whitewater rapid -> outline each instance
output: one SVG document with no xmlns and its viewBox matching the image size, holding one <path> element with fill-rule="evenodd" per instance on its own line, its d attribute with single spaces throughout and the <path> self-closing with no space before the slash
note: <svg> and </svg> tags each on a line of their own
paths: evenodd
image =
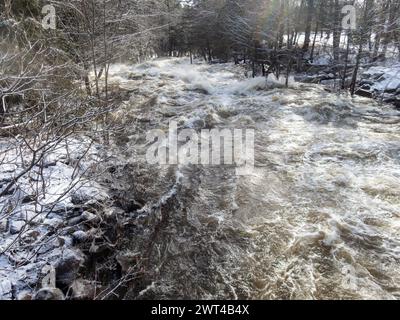
<svg viewBox="0 0 400 320">
<path fill-rule="evenodd" d="M 246 79 L 244 67 L 231 64 L 209 65 L 199 63 L 192 65 L 185 59 L 159 59 L 137 66 L 113 65 L 110 71 L 110 83 L 131 93 L 131 98 L 113 118 L 125 123 L 127 129 L 115 138 L 120 146 L 121 162 L 129 163 L 132 170 L 123 175 L 121 185 L 133 184 L 126 195 L 142 207 L 131 215 L 145 227 L 135 229 L 129 249 L 146 253 L 148 276 L 141 289 L 131 289 L 128 298 L 335 299 L 399 299 L 400 293 L 400 113 L 389 105 L 379 105 L 372 100 L 328 93 L 320 86 L 290 82 L 289 88 L 283 87 L 284 80 Z M 146 163 L 145 155 L 148 147 L 145 133 L 156 128 L 167 132 L 170 121 L 176 121 L 181 129 L 189 128 L 199 130 L 206 128 L 254 129 L 256 134 L 255 153 L 256 168 L 250 176 L 237 176 L 233 168 L 221 166 L 154 166 Z"/>
</svg>

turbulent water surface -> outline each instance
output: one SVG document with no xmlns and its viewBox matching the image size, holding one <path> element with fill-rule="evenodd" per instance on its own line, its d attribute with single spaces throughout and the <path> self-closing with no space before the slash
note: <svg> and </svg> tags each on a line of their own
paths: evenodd
<svg viewBox="0 0 400 320">
<path fill-rule="evenodd" d="M 133 235 L 129 250 L 147 251 L 150 275 L 139 293 L 132 289 L 131 296 L 147 298 L 233 298 L 256 299 L 370 299 L 375 298 L 400 299 L 400 113 L 389 106 L 381 106 L 371 100 L 360 98 L 353 99 L 329 93 L 319 86 L 295 84 L 286 89 L 275 81 L 266 82 L 262 78 L 246 79 L 242 68 L 231 64 L 213 65 L 191 64 L 183 59 L 161 59 L 137 66 L 115 65 L 111 71 L 111 81 L 133 94 L 123 111 L 115 115 L 129 124 L 129 129 L 120 136 L 121 161 L 130 164 L 131 170 L 121 175 L 121 179 L 132 180 L 132 188 L 124 192 L 142 207 L 133 216 L 148 225 L 148 229 L 139 229 Z M 252 175 L 238 177 L 234 168 L 221 166 L 156 166 L 147 164 L 144 156 L 147 150 L 146 133 L 153 128 L 167 131 L 170 120 L 178 121 L 180 129 L 229 128 L 256 129 L 255 155 L 256 167 Z M 150 243 L 145 249 L 142 243 Z"/>
</svg>

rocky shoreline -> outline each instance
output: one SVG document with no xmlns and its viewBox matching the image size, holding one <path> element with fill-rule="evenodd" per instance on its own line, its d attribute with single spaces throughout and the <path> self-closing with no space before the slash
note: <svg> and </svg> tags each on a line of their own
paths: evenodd
<svg viewBox="0 0 400 320">
<path fill-rule="evenodd" d="M 51 151 L 44 160 L 30 172 L 20 178 L 10 190 L 0 198 L 0 300 L 65 299 L 65 294 L 59 288 L 72 288 L 68 294 L 71 299 L 89 298 L 91 290 L 87 287 L 95 287 L 91 282 L 77 277 L 86 261 L 86 256 L 79 247 L 80 243 L 95 238 L 101 218 L 98 208 L 107 201 L 108 197 L 106 190 L 91 179 L 84 177 L 99 160 L 100 146 L 92 146 L 87 140 L 73 139 Z M 4 190 L 24 169 L 25 165 L 24 161 L 15 161 L 14 149 L 8 149 L 9 141 L 5 140 L 1 142 L 3 160 L 0 166 L 0 192 Z M 45 189 L 45 195 L 38 192 L 41 188 Z M 23 159 L 29 159 L 29 155 L 24 155 Z"/>
<path fill-rule="evenodd" d="M 400 63 L 394 63 L 390 66 L 388 61 L 386 64 L 379 63 L 365 64 L 361 67 L 360 74 L 355 93 L 357 95 L 374 99 L 381 102 L 391 104 L 400 109 Z M 305 73 L 296 75 L 295 80 L 301 82 L 308 83 L 312 83 L 324 85 L 328 89 L 333 91 L 342 89 L 343 79 L 339 75 L 343 73 L 344 65 L 333 66 L 323 61 L 322 65 L 318 63 L 312 65 Z M 348 65 L 347 79 L 345 84 L 347 88 L 350 86 L 351 79 L 354 66 Z"/>
</svg>

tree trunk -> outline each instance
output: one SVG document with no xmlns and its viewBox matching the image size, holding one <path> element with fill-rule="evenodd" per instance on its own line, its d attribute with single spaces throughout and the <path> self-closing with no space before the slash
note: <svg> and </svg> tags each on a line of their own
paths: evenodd
<svg viewBox="0 0 400 320">
<path fill-rule="evenodd" d="M 314 13 L 314 0 L 307 0 L 307 9 L 306 22 L 305 39 L 303 47 L 303 49 L 306 53 L 307 52 L 309 48 L 311 39 L 311 31 Z"/>
<path fill-rule="evenodd" d="M 340 10 L 340 5 L 339 0 L 334 0 L 334 18 L 333 39 L 333 50 L 334 60 L 336 64 L 339 63 L 340 57 L 340 49 L 341 31 Z"/>
<path fill-rule="evenodd" d="M 317 35 L 318 35 L 319 23 L 318 21 L 317 23 L 315 33 L 312 46 L 310 57 L 310 61 L 313 62 L 314 56 L 315 47 Z"/>
<path fill-rule="evenodd" d="M 345 89 L 346 87 L 347 74 L 348 66 L 348 60 L 350 48 L 350 32 L 348 32 L 347 37 L 347 44 L 345 60 L 345 65 L 343 73 L 342 84 L 342 89 Z"/>
<path fill-rule="evenodd" d="M 350 91 L 352 96 L 354 95 L 357 81 L 359 67 L 360 65 L 361 56 L 362 52 L 362 43 L 360 43 L 359 49 L 356 61 L 356 65 L 354 70 L 351 84 Z"/>
<path fill-rule="evenodd" d="M 12 0 L 5 0 L 4 3 L 5 17 L 6 19 L 10 19 L 11 18 L 12 6 Z"/>
</svg>

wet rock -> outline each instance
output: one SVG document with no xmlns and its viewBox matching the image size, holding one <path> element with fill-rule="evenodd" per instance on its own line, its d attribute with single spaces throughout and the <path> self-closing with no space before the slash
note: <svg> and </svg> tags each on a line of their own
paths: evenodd
<svg viewBox="0 0 400 320">
<path fill-rule="evenodd" d="M 87 222 L 96 223 L 100 222 L 100 218 L 96 215 L 92 213 L 86 211 L 82 214 L 82 218 Z"/>
<path fill-rule="evenodd" d="M 373 74 L 373 79 L 379 81 L 377 82 L 384 80 L 384 77 L 385 73 L 381 72 L 379 73 Z"/>
<path fill-rule="evenodd" d="M 389 87 L 384 91 L 387 93 L 391 94 L 395 94 L 398 89 L 397 87 Z"/>
<path fill-rule="evenodd" d="M 372 97 L 372 93 L 369 91 L 364 89 L 360 89 L 356 91 L 355 94 L 359 96 L 370 98 Z"/>
<path fill-rule="evenodd" d="M 38 247 L 37 252 L 38 254 L 43 255 L 53 250 L 60 248 L 60 244 L 58 238 L 53 238 L 48 240 L 44 242 L 44 244 Z"/>
<path fill-rule="evenodd" d="M 81 187 L 73 192 L 71 195 L 71 200 L 74 205 L 81 205 L 85 204 L 90 201 L 93 200 L 100 202 L 105 201 L 108 197 L 108 195 L 102 190 L 100 186 L 96 185 L 93 185 L 89 186 L 85 186 Z"/>
<path fill-rule="evenodd" d="M 12 180 L 12 178 L 10 177 L 3 177 L 1 178 L 0 179 L 0 188 L 5 187 L 5 185 L 9 184 Z M 2 171 L 3 174 L 7 173 L 3 171 Z"/>
<path fill-rule="evenodd" d="M 10 189 L 2 195 L 5 196 L 12 196 L 16 191 L 16 189 L 14 188 L 12 188 Z M 1 193 L 5 192 L 3 191 L 6 187 L 6 185 L 4 185 L 0 190 Z"/>
<path fill-rule="evenodd" d="M 60 289 L 54 288 L 44 288 L 40 290 L 34 295 L 33 300 L 47 300 L 49 301 L 54 300 L 58 301 L 61 300 L 65 300 L 65 297 L 63 293 Z"/>
<path fill-rule="evenodd" d="M 77 231 L 73 233 L 72 236 L 74 240 L 74 241 L 79 243 L 84 242 L 89 239 L 89 235 L 86 232 L 82 231 Z"/>
<path fill-rule="evenodd" d="M 22 301 L 28 301 L 32 300 L 33 296 L 31 292 L 27 291 L 23 291 L 19 293 L 17 297 L 17 300 Z"/>
<path fill-rule="evenodd" d="M 334 86 L 337 80 L 333 79 L 328 79 L 330 80 L 321 80 L 320 83 L 322 85 L 330 86 Z"/>
<path fill-rule="evenodd" d="M 86 211 L 84 211 L 81 215 L 70 218 L 67 223 L 70 226 L 75 226 L 81 223 L 90 223 L 95 224 L 100 222 L 101 221 L 100 217 L 90 212 Z"/>
<path fill-rule="evenodd" d="M 360 81 L 360 85 L 370 85 L 370 86 L 374 84 L 374 81 L 371 80 L 367 78 L 365 79 L 363 79 Z"/>
<path fill-rule="evenodd" d="M 111 207 L 113 208 L 106 209 L 104 212 L 104 217 L 107 219 L 112 219 L 119 216 L 123 216 L 125 213 L 125 211 L 123 209 L 115 207 Z"/>
<path fill-rule="evenodd" d="M 95 295 L 96 288 L 95 283 L 87 280 L 81 279 L 76 279 L 72 284 L 70 288 L 71 288 L 72 292 L 71 298 L 75 300 L 89 300 L 94 299 Z"/>
<path fill-rule="evenodd" d="M 26 204 L 31 203 L 36 201 L 36 200 L 34 195 L 28 195 L 24 197 L 23 197 L 21 201 L 22 204 Z"/>
<path fill-rule="evenodd" d="M 68 249 L 64 251 L 62 256 L 55 266 L 57 283 L 59 283 L 63 285 L 70 286 L 77 277 L 80 268 L 84 262 L 84 256 L 79 252 Z"/>
<path fill-rule="evenodd" d="M 40 236 L 40 232 L 36 230 L 32 230 L 30 231 L 29 231 L 24 235 L 22 239 L 23 239 L 24 243 L 29 244 L 34 243 Z"/>
<path fill-rule="evenodd" d="M 63 220 L 59 218 L 55 217 L 57 218 L 47 218 L 43 220 L 43 225 L 48 227 L 51 228 L 58 228 L 59 226 L 63 224 Z"/>
<path fill-rule="evenodd" d="M 81 223 L 85 220 L 83 216 L 84 215 L 79 215 L 81 216 L 74 217 L 70 219 L 68 219 L 68 223 L 67 221 L 68 226 L 75 226 Z"/>
<path fill-rule="evenodd" d="M 59 246 L 64 247 L 72 247 L 73 245 L 73 238 L 71 237 L 65 236 L 61 236 L 57 238 L 58 242 L 59 242 Z"/>
<path fill-rule="evenodd" d="M 200 94 L 206 95 L 210 94 L 209 90 L 208 90 L 205 88 L 193 88 L 192 91 L 193 91 Z"/>
<path fill-rule="evenodd" d="M 137 80 L 142 80 L 145 76 L 145 74 L 135 74 L 133 73 L 129 75 L 128 78 L 130 80 L 139 81 Z"/>
<path fill-rule="evenodd" d="M 74 210 L 74 208 L 63 203 L 58 203 L 58 204 L 50 206 L 45 207 L 46 212 L 47 211 L 50 211 L 48 215 L 49 217 L 58 216 L 66 216 L 71 215 Z"/>
<path fill-rule="evenodd" d="M 371 90 L 371 86 L 367 84 L 365 84 L 361 86 L 362 91 L 363 90 L 370 91 Z"/>
<path fill-rule="evenodd" d="M 388 97 L 384 98 L 384 102 L 392 104 L 397 108 L 400 108 L 400 96 L 391 96 L 393 97 Z"/>
<path fill-rule="evenodd" d="M 84 210 L 82 207 L 78 206 L 78 207 L 71 209 L 73 210 L 68 211 L 66 215 L 67 219 L 69 219 L 81 216 L 83 214 Z"/>
</svg>

